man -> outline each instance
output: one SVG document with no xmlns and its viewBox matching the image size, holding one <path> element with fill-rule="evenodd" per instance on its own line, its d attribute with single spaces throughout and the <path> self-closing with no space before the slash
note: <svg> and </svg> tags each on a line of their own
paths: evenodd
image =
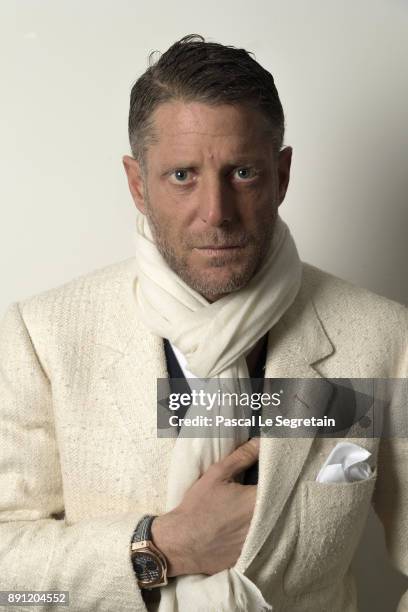
<svg viewBox="0 0 408 612">
<path fill-rule="evenodd" d="M 288 185 L 292 150 L 283 146 L 283 112 L 272 76 L 243 50 L 207 42 L 197 35 L 177 41 L 132 87 L 129 126 L 132 155 L 122 159 L 137 212 L 136 257 L 88 275 L 10 307 L 3 320 L 0 337 L 0 437 L 0 589 L 5 590 L 69 590 L 72 611 L 181 610 L 247 610 L 356 612 L 358 599 L 350 566 L 372 499 L 384 526 L 390 556 L 396 567 L 408 575 L 407 447 L 405 438 L 357 440 L 374 458 L 372 475 L 358 482 L 322 483 L 315 478 L 337 441 L 333 438 L 269 438 L 212 442 L 156 437 L 156 381 L 172 373 L 207 378 L 327 378 L 340 377 L 383 378 L 408 376 L 407 309 L 300 262 L 288 229 L 277 214 Z M 400 602 L 398 612 L 408 611 L 407 594 Z M 259 452 L 259 479 L 255 468 Z"/>
</svg>

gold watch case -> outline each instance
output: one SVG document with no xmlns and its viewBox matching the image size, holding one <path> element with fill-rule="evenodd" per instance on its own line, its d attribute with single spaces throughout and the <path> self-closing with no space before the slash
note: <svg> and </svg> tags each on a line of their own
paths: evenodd
<svg viewBox="0 0 408 612">
<path fill-rule="evenodd" d="M 168 584 L 167 575 L 167 564 L 164 556 L 155 546 L 151 540 L 142 540 L 144 541 L 134 542 L 131 545 L 131 557 L 133 566 L 139 559 L 139 563 L 146 566 L 146 570 L 142 575 L 137 577 L 139 587 L 149 589 L 164 586 Z M 156 566 L 154 572 L 158 576 L 149 576 L 148 568 L 149 560 Z"/>
</svg>

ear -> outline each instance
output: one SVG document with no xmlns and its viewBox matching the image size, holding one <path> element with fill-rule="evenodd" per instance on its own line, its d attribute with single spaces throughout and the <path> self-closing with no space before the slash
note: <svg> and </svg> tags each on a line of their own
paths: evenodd
<svg viewBox="0 0 408 612">
<path fill-rule="evenodd" d="M 122 161 L 127 177 L 129 188 L 133 199 L 138 210 L 144 214 L 145 214 L 145 206 L 144 183 L 142 170 L 138 161 L 132 157 L 126 155 L 122 157 Z"/>
<path fill-rule="evenodd" d="M 292 156 L 292 147 L 286 147 L 279 152 L 278 163 L 279 194 L 279 205 L 282 203 L 285 197 L 289 182 L 290 176 L 290 172 Z"/>
</svg>

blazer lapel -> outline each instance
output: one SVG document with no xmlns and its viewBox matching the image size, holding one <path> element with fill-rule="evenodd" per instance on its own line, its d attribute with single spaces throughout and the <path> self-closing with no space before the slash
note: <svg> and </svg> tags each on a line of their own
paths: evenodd
<svg viewBox="0 0 408 612">
<path fill-rule="evenodd" d="M 133 293 L 133 282 L 128 282 L 125 286 L 107 320 L 104 339 L 101 349 L 104 365 L 103 376 L 107 399 L 118 412 L 129 437 L 135 448 L 135 453 L 145 473 L 145 477 L 150 480 L 150 489 L 158 501 L 162 498 L 164 492 L 159 490 L 156 482 L 149 475 L 148 465 L 162 466 L 164 470 L 168 468 L 172 451 L 178 431 L 172 430 L 165 439 L 157 437 L 157 378 L 167 379 L 168 375 L 162 338 L 152 334 L 137 317 Z"/>
<path fill-rule="evenodd" d="M 289 385 L 290 396 L 295 401 L 300 401 L 303 406 L 313 408 L 313 416 L 323 415 L 333 392 L 333 385 L 323 380 L 314 364 L 332 354 L 334 349 L 321 323 L 313 302 L 300 293 L 294 303 L 280 321 L 269 333 L 265 379 L 295 378 Z M 246 570 L 258 552 L 265 540 L 274 528 L 297 481 L 314 440 L 313 433 L 308 437 L 262 437 L 260 447 L 258 488 L 255 509 L 247 536 L 237 566 L 240 571 Z M 312 381 L 320 378 L 322 382 L 317 385 Z M 266 379 L 264 391 L 269 383 Z"/>
</svg>

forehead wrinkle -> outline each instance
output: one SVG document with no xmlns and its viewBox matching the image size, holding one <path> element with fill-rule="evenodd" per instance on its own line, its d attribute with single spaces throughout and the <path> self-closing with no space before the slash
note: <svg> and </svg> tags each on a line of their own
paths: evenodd
<svg viewBox="0 0 408 612">
<path fill-rule="evenodd" d="M 179 131 L 162 131 L 162 135 L 169 137 L 179 138 L 180 136 L 191 135 L 204 136 L 208 136 L 212 138 L 220 138 L 231 137 L 231 136 L 235 137 L 240 138 L 239 134 L 233 130 L 229 132 L 220 133 L 216 133 L 207 131 L 201 131 L 193 129 L 189 130 L 186 130 Z"/>
<path fill-rule="evenodd" d="M 170 153 L 171 165 L 183 159 L 186 163 L 190 158 L 192 162 L 198 162 L 201 158 L 200 165 L 205 160 L 224 159 L 225 163 L 233 162 L 234 158 L 240 160 L 246 158 L 261 157 L 268 154 L 270 142 L 263 128 L 255 115 L 253 122 L 251 117 L 237 118 L 233 116 L 230 123 L 228 115 L 226 123 L 220 120 L 212 121 L 213 115 L 207 117 L 212 125 L 205 125 L 207 116 L 202 117 L 200 113 L 190 112 L 180 113 L 168 111 L 177 111 L 177 106 L 171 105 L 173 107 L 161 108 L 156 114 L 154 124 L 156 137 L 151 147 L 161 158 L 163 163 Z"/>
<path fill-rule="evenodd" d="M 247 131 L 249 129 L 256 129 L 260 127 L 264 130 L 267 125 L 265 119 L 259 112 L 255 112 L 245 107 L 237 107 L 226 104 L 221 104 L 214 107 L 205 103 L 197 102 L 187 102 L 179 100 L 162 103 L 153 113 L 152 122 L 164 131 L 168 128 L 175 127 L 182 130 L 180 133 L 188 133 L 192 132 L 203 135 L 219 135 L 209 133 L 207 123 L 213 123 L 216 130 L 231 129 L 232 133 L 236 133 L 237 126 Z M 218 112 L 218 111 L 228 109 L 227 116 L 223 112 L 224 117 L 221 121 Z"/>
<path fill-rule="evenodd" d="M 207 161 L 218 163 L 231 166 L 246 163 L 262 164 L 269 153 L 266 148 L 257 143 L 249 143 L 244 141 L 231 147 L 221 147 L 216 145 L 216 143 L 204 143 L 197 149 L 195 145 L 189 143 L 176 141 L 171 151 L 166 151 L 162 156 L 160 162 L 160 166 L 171 166 L 180 165 L 180 167 L 196 166 L 200 166 Z"/>
<path fill-rule="evenodd" d="M 197 146 L 197 144 L 194 140 L 183 143 L 180 142 L 180 138 L 184 136 L 189 136 L 208 137 L 219 140 L 220 139 L 233 138 L 234 142 L 229 144 L 235 149 L 246 151 L 251 148 L 257 148 L 262 147 L 261 139 L 259 134 L 242 135 L 234 131 L 220 134 L 216 133 L 193 130 L 186 130 L 181 132 L 163 132 L 157 135 L 156 143 L 159 143 L 166 139 L 173 141 L 174 140 L 182 146 L 190 147 L 191 146 Z"/>
<path fill-rule="evenodd" d="M 214 138 L 228 138 L 233 137 L 237 139 L 248 139 L 248 137 L 252 138 L 259 139 L 261 133 L 256 125 L 252 125 L 249 130 L 244 128 L 242 125 L 236 126 L 221 126 L 214 131 L 209 131 L 208 129 L 191 126 L 190 128 L 184 125 L 175 125 L 167 122 L 163 125 L 157 124 L 155 127 L 158 136 L 171 137 L 178 138 L 182 136 L 187 136 L 191 135 L 196 136 L 202 136 Z M 263 130 L 262 135 L 265 133 Z"/>
</svg>

